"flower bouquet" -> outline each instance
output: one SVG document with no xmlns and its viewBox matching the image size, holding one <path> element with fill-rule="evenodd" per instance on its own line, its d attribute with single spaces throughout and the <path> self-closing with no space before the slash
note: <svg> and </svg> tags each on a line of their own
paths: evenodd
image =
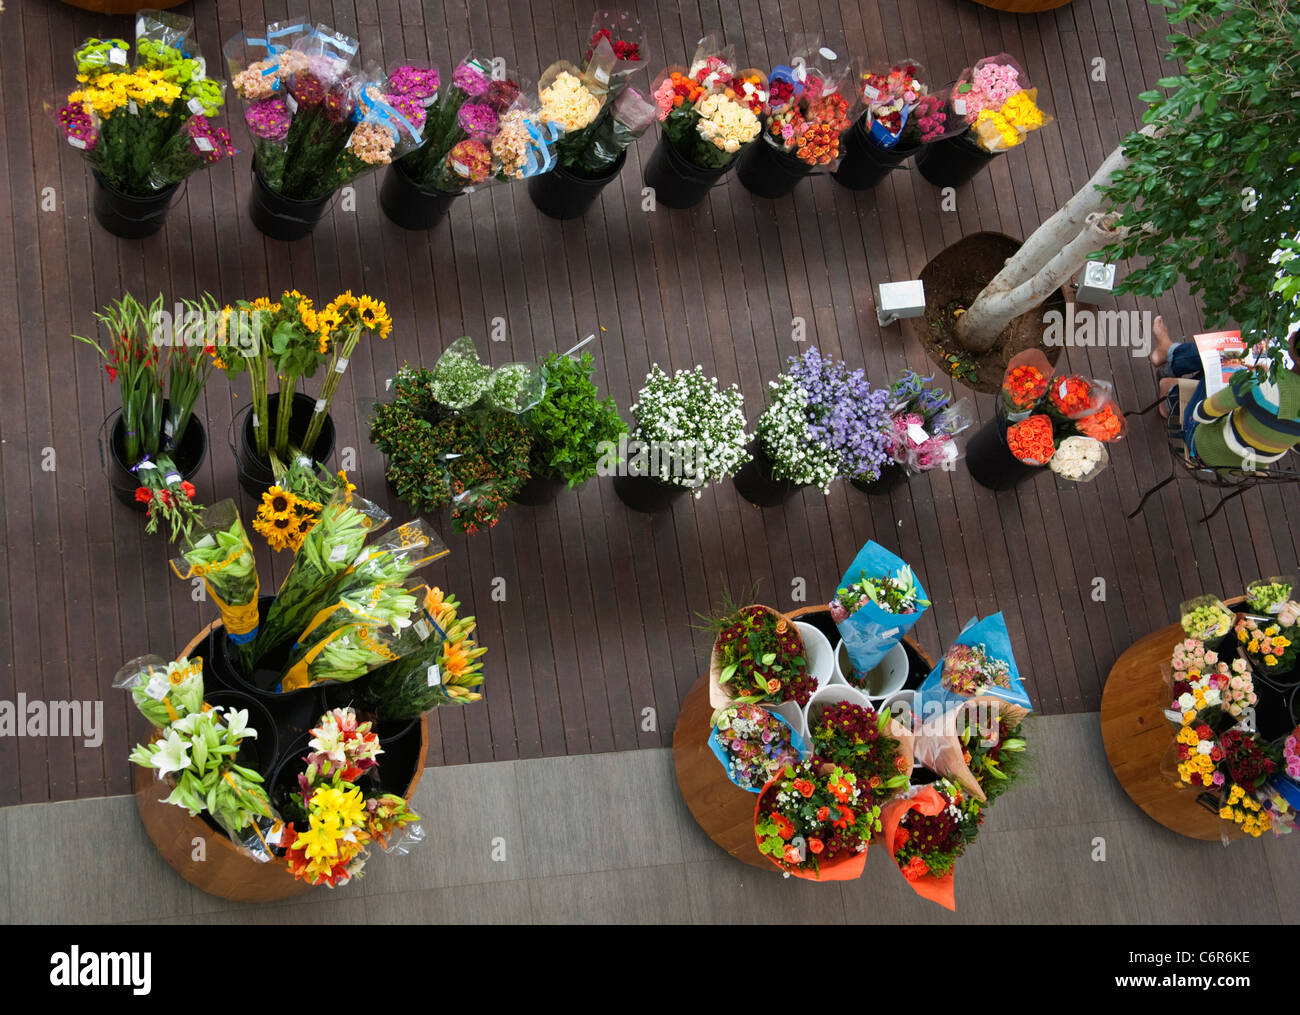
<svg viewBox="0 0 1300 1015">
<path fill-rule="evenodd" d="M 863 779 L 841 767 L 815 759 L 787 767 L 763 788 L 755 808 L 755 835 L 759 850 L 788 876 L 820 881 L 852 880 L 860 876 L 865 866 L 865 854 L 871 837 L 881 829 L 881 809 Z"/>
<path fill-rule="evenodd" d="M 147 655 L 133 660 L 124 665 L 114 677 L 113 686 L 130 691 L 138 710 L 155 728 L 164 729 L 174 721 L 202 709 L 204 692 L 203 661 L 200 657 L 184 658 L 170 662 L 153 655 Z"/>
<path fill-rule="evenodd" d="M 962 706 L 956 713 L 956 734 L 963 751 L 962 760 L 981 792 L 976 798 L 987 807 L 1010 788 L 1023 773 L 1027 758 L 1027 744 L 1024 732 L 1025 711 L 994 699 L 987 702 L 979 699 Z M 950 776 L 954 774 L 944 771 L 939 774 Z M 966 780 L 957 778 L 963 785 Z"/>
<path fill-rule="evenodd" d="M 265 538 L 271 549 L 276 552 L 286 549 L 296 553 L 307 533 L 316 522 L 323 507 L 339 488 L 355 489 L 342 470 L 334 476 L 307 455 L 297 455 L 286 465 L 273 455 L 272 464 L 276 482 L 264 493 L 252 523 L 253 529 Z"/>
<path fill-rule="evenodd" d="M 909 565 L 874 541 L 867 541 L 843 576 L 835 597 L 830 604 L 831 615 L 844 641 L 855 675 L 864 678 L 872 670 L 915 624 L 931 603 Z"/>
<path fill-rule="evenodd" d="M 615 87 L 618 79 L 627 77 L 644 67 L 646 56 L 645 33 L 639 20 L 629 11 L 599 10 L 594 13 L 583 58 L 584 63 L 590 64 L 602 42 L 608 44 L 616 62 L 606 70 L 611 80 L 603 82 Z"/>
<path fill-rule="evenodd" d="M 407 853 L 406 844 L 416 844 L 424 838 L 418 819 L 400 795 L 376 793 L 362 777 L 374 770 L 381 747 L 369 723 L 359 723 L 355 712 L 348 707 L 325 714 L 313 732 L 305 771 L 297 776 L 297 792 L 291 793 L 285 810 L 294 818 L 286 827 L 282 843 L 288 868 L 295 878 L 313 885 L 340 886 L 361 875 L 372 844 L 377 844 L 387 852 Z"/>
<path fill-rule="evenodd" d="M 720 482 L 749 460 L 742 394 L 736 383 L 720 390 L 716 378 L 707 378 L 702 367 L 683 369 L 670 376 L 654 363 L 631 409 L 635 422 L 630 438 L 641 448 L 628 464 L 633 476 L 644 477 L 660 484 L 687 489 L 698 499 L 709 484 Z"/>
<path fill-rule="evenodd" d="M 795 37 L 792 63 L 777 65 L 768 77 L 769 101 L 764 127 L 764 141 L 775 150 L 792 156 L 804 165 L 804 172 L 813 167 L 826 165 L 839 159 L 840 136 L 851 124 L 849 113 L 857 99 L 852 90 L 852 68 L 842 52 L 810 37 Z"/>
<path fill-rule="evenodd" d="M 1256 671 L 1267 678 L 1290 682 L 1300 655 L 1300 603 L 1290 599 L 1282 604 L 1275 617 L 1240 616 L 1235 625 L 1236 638 L 1244 654 Z"/>
<path fill-rule="evenodd" d="M 813 753 L 820 760 L 832 763 L 857 775 L 865 784 L 876 800 L 882 801 L 908 785 L 913 767 L 912 737 L 909 732 L 892 718 L 888 709 L 878 713 L 872 708 L 846 701 L 840 701 L 821 709 L 814 720 L 811 710 L 809 732 Z"/>
<path fill-rule="evenodd" d="M 887 451 L 893 464 L 910 472 L 922 473 L 937 468 L 949 468 L 961 455 L 954 436 L 969 427 L 971 420 L 969 403 L 965 398 L 953 404 L 949 393 L 940 388 L 929 387 L 934 377 L 924 377 L 911 370 L 906 370 L 891 385 L 889 391 L 890 431 Z"/>
<path fill-rule="evenodd" d="M 585 69 L 580 69 L 567 61 L 556 61 L 544 71 L 538 85 L 539 117 L 542 122 L 550 125 L 557 135 L 557 154 L 561 164 L 570 164 L 586 150 L 611 96 L 609 87 L 610 71 L 615 61 L 614 53 L 608 42 L 603 40 L 597 46 Z"/>
<path fill-rule="evenodd" d="M 483 684 L 482 659 L 487 650 L 472 638 L 476 622 L 474 616 L 458 617 L 461 604 L 452 596 L 433 586 L 425 595 L 422 607 L 435 626 L 432 634 L 408 655 L 374 670 L 359 692 L 358 704 L 385 720 L 414 719 L 433 708 L 468 704 L 481 700 L 482 692 L 476 689 Z"/>
<path fill-rule="evenodd" d="M 1009 422 L 1016 422 L 1028 418 L 1046 395 L 1055 371 L 1044 353 L 1038 349 L 1029 349 L 1012 356 L 1004 373 L 999 395 L 1001 410 Z"/>
<path fill-rule="evenodd" d="M 198 530 L 183 542 L 180 555 L 169 561 L 173 570 L 181 580 L 203 579 L 208 593 L 220 610 L 226 636 L 243 660 L 246 670 L 251 666 L 251 644 L 257 633 L 259 621 L 258 602 L 259 580 L 252 548 L 233 500 L 226 499 L 204 509 L 198 518 Z"/>
<path fill-rule="evenodd" d="M 1044 126 L 1053 119 L 1037 105 L 1037 89 L 1028 87 L 1028 79 L 1017 62 L 1005 53 L 982 59 L 964 72 L 952 90 L 951 101 L 955 112 L 964 118 L 971 130 L 969 139 L 985 152 L 994 153 L 1019 145 L 1029 133 Z"/>
<path fill-rule="evenodd" d="M 758 793 L 787 767 L 798 765 L 806 749 L 804 739 L 784 718 L 756 704 L 738 704 L 726 708 L 716 715 L 708 742 L 711 750 L 726 770 L 732 784 L 751 793 Z"/>
<path fill-rule="evenodd" d="M 1237 658 L 1228 663 L 1198 640 L 1188 638 L 1175 645 L 1170 666 L 1168 686 L 1170 705 L 1165 716 L 1179 726 L 1203 722 L 1221 730 L 1241 719 L 1247 710 L 1258 703 L 1247 661 Z"/>
<path fill-rule="evenodd" d="M 1024 709 L 1032 707 L 1020 677 L 1003 615 L 999 612 L 983 619 L 969 621 L 942 659 L 922 684 L 921 691 L 926 700 L 935 699 L 951 703 L 978 696 L 987 696 Z"/>
<path fill-rule="evenodd" d="M 704 618 L 716 637 L 710 659 L 710 703 L 716 710 L 735 704 L 793 701 L 804 706 L 818 685 L 809 671 L 801 635 L 793 623 L 772 608 L 760 605 L 738 606 L 725 594 L 719 615 Z"/>
<path fill-rule="evenodd" d="M 976 837 L 983 819 L 982 806 L 949 780 L 940 780 L 932 785 L 914 788 L 909 795 L 885 804 L 881 814 L 885 846 L 914 892 L 955 912 L 955 864 L 967 847 Z"/>
<path fill-rule="evenodd" d="M 904 131 L 919 103 L 929 95 L 929 86 L 923 81 L 924 71 L 916 61 L 908 59 L 889 66 L 863 70 L 858 77 L 858 97 L 865 107 L 860 120 L 872 143 L 884 149 L 892 149 L 899 144 Z"/>
<path fill-rule="evenodd" d="M 1257 613 L 1267 615 L 1277 615 L 1285 604 L 1292 599 L 1292 592 L 1295 582 L 1294 576 L 1287 575 L 1256 580 L 1248 585 L 1245 592 L 1248 607 Z"/>
<path fill-rule="evenodd" d="M 1205 643 L 1208 649 L 1218 649 L 1232 630 L 1237 616 L 1216 596 L 1207 594 L 1196 597 L 1180 604 L 1180 625 L 1188 637 Z"/>
<path fill-rule="evenodd" d="M 754 463 L 736 476 L 738 489 L 753 502 L 762 503 L 768 498 L 754 484 L 765 479 L 789 486 L 816 485 L 828 494 L 831 481 L 841 477 L 878 477 L 887 460 L 887 392 L 870 386 L 862 369 L 849 371 L 845 363 L 822 357 L 814 346 L 801 355 L 790 357 L 786 371 L 769 384 L 769 402 L 755 427 L 756 442 L 750 446 Z"/>
<path fill-rule="evenodd" d="M 211 124 L 224 104 L 224 82 L 206 77 L 203 57 L 189 55 L 196 50 L 191 35 L 193 21 L 151 11 L 137 18 L 134 67 L 129 64 L 129 44 L 123 39 L 86 39 L 75 53 L 78 86 L 56 113 L 66 143 L 79 150 L 91 165 L 99 188 L 94 209 L 102 225 L 119 235 L 138 238 L 159 229 L 175 187 L 191 173 L 237 154 L 226 131 Z M 143 209 L 139 199 L 158 198 Z"/>
<path fill-rule="evenodd" d="M 209 295 L 201 303 L 183 302 L 190 310 L 165 333 L 170 316 L 164 310 L 161 293 L 147 309 L 128 293 L 95 315 L 110 333 L 106 349 L 93 338 L 72 336 L 95 349 L 104 361 L 108 378 L 119 385 L 122 412 L 107 434 L 112 465 L 110 480 L 120 499 L 143 506 L 147 514 L 146 532 L 153 533 L 166 520 L 170 540 L 186 537 L 200 510 L 193 502 L 195 488 L 189 481 L 202 462 L 206 441 L 201 424 L 193 419 L 193 407 L 211 372 L 204 352 L 216 348 L 209 344 L 207 310 L 214 306 Z"/>
</svg>

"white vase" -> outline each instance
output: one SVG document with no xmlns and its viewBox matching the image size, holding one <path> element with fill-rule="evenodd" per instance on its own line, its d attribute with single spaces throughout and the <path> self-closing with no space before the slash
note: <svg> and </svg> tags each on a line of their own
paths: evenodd
<svg viewBox="0 0 1300 1015">
<path fill-rule="evenodd" d="M 820 688 L 809 700 L 803 711 L 804 734 L 811 740 L 811 731 L 821 710 L 830 705 L 846 702 L 866 708 L 872 708 L 871 701 L 860 691 L 844 683 L 831 683 Z"/>
<path fill-rule="evenodd" d="M 906 649 L 901 641 L 892 647 L 882 660 L 867 675 L 866 686 L 877 692 L 866 695 L 873 701 L 878 702 L 899 692 L 907 681 L 909 665 Z M 852 671 L 852 666 L 845 643 L 842 639 L 835 648 L 835 682 L 856 689 L 856 685 L 850 683 L 845 674 Z"/>
</svg>

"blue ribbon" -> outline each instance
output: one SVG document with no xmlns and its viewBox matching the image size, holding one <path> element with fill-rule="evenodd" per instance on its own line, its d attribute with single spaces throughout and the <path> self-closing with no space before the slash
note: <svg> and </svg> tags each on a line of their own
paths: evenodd
<svg viewBox="0 0 1300 1015">
<path fill-rule="evenodd" d="M 526 178 L 550 171 L 556 165 L 558 158 L 553 144 L 563 131 L 559 125 L 553 122 L 544 123 L 531 117 L 527 119 L 527 131 L 534 144 L 527 151 L 523 176 Z"/>
<path fill-rule="evenodd" d="M 251 631 L 245 634 L 239 635 L 227 632 L 228 639 L 236 644 L 244 644 L 252 640 L 258 634 L 258 628 L 254 627 Z"/>
<path fill-rule="evenodd" d="M 413 125 L 402 113 L 385 101 L 371 99 L 367 94 L 367 88 L 362 88 L 359 93 L 359 102 L 365 109 L 365 118 L 384 126 L 393 136 L 395 142 L 400 142 L 402 130 L 406 132 L 406 136 L 414 140 L 420 135 Z"/>
</svg>

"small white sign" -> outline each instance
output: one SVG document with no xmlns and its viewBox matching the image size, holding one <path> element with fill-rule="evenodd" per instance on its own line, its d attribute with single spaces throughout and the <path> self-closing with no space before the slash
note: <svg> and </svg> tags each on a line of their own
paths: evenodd
<svg viewBox="0 0 1300 1015">
<path fill-rule="evenodd" d="M 68 144 L 78 149 L 83 150 L 87 149 L 87 143 L 82 139 L 75 137 L 68 137 Z"/>
<path fill-rule="evenodd" d="M 607 84 L 610 78 L 609 72 L 603 67 L 597 67 L 594 74 L 597 81 L 602 84 Z"/>
<path fill-rule="evenodd" d="M 151 461 L 146 460 L 141 462 L 137 467 L 138 469 L 145 470 L 151 470 L 157 468 L 156 464 Z"/>
<path fill-rule="evenodd" d="M 205 108 L 199 97 L 192 97 L 186 105 L 192 114 L 197 115 L 203 114 Z"/>
<path fill-rule="evenodd" d="M 166 697 L 170 687 L 170 683 L 165 674 L 155 674 L 150 679 L 145 688 L 145 695 L 156 701 L 161 701 Z"/>
<path fill-rule="evenodd" d="M 335 367 L 335 372 L 339 374 L 344 374 L 349 362 L 347 358 L 339 358 Z"/>
<path fill-rule="evenodd" d="M 343 543 L 334 547 L 329 554 L 328 559 L 331 563 L 335 563 L 343 561 L 347 555 L 347 547 Z"/>
<path fill-rule="evenodd" d="M 953 101 L 953 109 L 955 114 L 959 116 L 965 116 L 967 112 L 967 104 L 965 98 L 958 98 Z"/>
<path fill-rule="evenodd" d="M 865 85 L 863 91 L 864 96 L 869 100 L 874 100 L 878 98 L 880 94 L 878 89 L 869 85 Z"/>
<path fill-rule="evenodd" d="M 315 408 L 314 410 L 316 414 L 322 413 L 326 410 L 327 404 L 324 398 L 318 398 L 315 404 Z"/>
<path fill-rule="evenodd" d="M 429 666 L 427 672 L 427 686 L 432 687 L 439 686 L 441 682 L 440 669 L 436 663 Z"/>
<path fill-rule="evenodd" d="M 205 137 L 200 136 L 194 138 L 195 147 L 202 152 L 209 152 L 213 151 L 213 146 L 210 140 Z"/>
<path fill-rule="evenodd" d="M 163 432 L 165 437 L 169 439 L 173 436 L 174 430 L 173 424 L 171 420 L 168 420 L 164 422 Z"/>
<path fill-rule="evenodd" d="M 413 626 L 414 631 L 422 641 L 427 639 L 430 633 L 430 629 L 428 623 L 423 620 L 418 620 Z"/>
<path fill-rule="evenodd" d="M 281 843 L 285 826 L 282 822 L 277 821 L 272 827 L 265 837 L 265 841 L 268 846 L 276 846 Z"/>
<path fill-rule="evenodd" d="M 453 161 L 452 165 L 454 170 L 457 174 L 467 178 L 470 174 L 468 168 L 462 163 L 458 161 Z"/>
<path fill-rule="evenodd" d="M 138 106 L 135 100 L 128 100 L 128 112 L 132 115 L 138 115 L 139 111 Z"/>
<path fill-rule="evenodd" d="M 908 435 L 913 444 L 921 445 L 930 438 L 924 427 L 919 424 L 912 423 L 908 425 Z"/>
<path fill-rule="evenodd" d="M 836 52 L 828 47 L 822 46 L 818 52 L 822 57 L 828 60 L 835 60 L 839 58 Z"/>
<path fill-rule="evenodd" d="M 297 101 L 292 94 L 286 94 L 285 98 L 286 106 L 291 114 L 296 114 L 298 107 Z"/>
<path fill-rule="evenodd" d="M 259 422 L 259 418 L 255 412 L 251 414 L 251 422 L 254 429 L 257 429 Z"/>
<path fill-rule="evenodd" d="M 127 62 L 127 51 L 119 47 L 112 47 L 109 52 L 109 63 L 121 66 L 126 66 Z"/>
</svg>

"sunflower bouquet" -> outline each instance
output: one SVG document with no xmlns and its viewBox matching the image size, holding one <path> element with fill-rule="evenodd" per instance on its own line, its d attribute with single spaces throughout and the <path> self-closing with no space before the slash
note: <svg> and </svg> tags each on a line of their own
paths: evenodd
<svg viewBox="0 0 1300 1015">
<path fill-rule="evenodd" d="M 412 653 L 373 671 L 361 691 L 359 703 L 383 719 L 413 719 L 435 707 L 467 704 L 480 700 L 483 694 L 475 689 L 483 683 L 482 657 L 488 650 L 474 641 L 475 617 L 458 617 L 461 604 L 451 595 L 434 586 L 424 595 L 423 609 L 436 627 L 431 635 Z"/>
<path fill-rule="evenodd" d="M 286 549 L 296 553 L 305 537 L 317 520 L 324 505 L 338 489 L 355 490 L 342 469 L 334 476 L 305 454 L 294 457 L 286 467 L 274 454 L 271 465 L 277 482 L 265 492 L 252 523 L 254 530 L 263 536 L 272 550 L 277 552 Z"/>
<path fill-rule="evenodd" d="M 259 631 L 251 654 L 253 666 L 266 655 L 303 631 L 319 609 L 323 599 L 357 558 L 368 536 L 388 522 L 390 516 L 376 505 L 345 489 L 340 489 L 324 507 L 317 522 L 308 532 L 295 556 L 294 562 Z"/>
<path fill-rule="evenodd" d="M 220 610 L 227 637 L 246 663 L 259 623 L 258 604 L 259 580 L 251 544 L 233 500 L 226 499 L 204 509 L 200 517 L 198 531 L 184 542 L 180 555 L 169 561 L 173 570 L 182 581 L 202 577 L 209 594 Z"/>
<path fill-rule="evenodd" d="M 329 352 L 328 370 L 303 443 L 303 451 L 310 454 L 318 438 L 339 383 L 360 340 L 363 335 L 387 339 L 392 332 L 392 322 L 384 302 L 365 295 L 353 296 L 349 289 L 338 296 L 321 310 L 317 318 L 320 355 Z"/>
<path fill-rule="evenodd" d="M 148 197 L 174 185 L 193 172 L 237 154 L 226 131 L 211 125 L 224 103 L 224 82 L 206 77 L 203 58 L 189 55 L 193 45 L 189 38 L 192 21 L 154 13 L 137 19 L 134 66 L 130 60 L 130 46 L 124 39 L 87 39 L 75 52 L 78 84 L 57 111 L 57 122 L 67 143 L 81 152 L 99 176 L 112 188 L 131 197 Z"/>
</svg>

